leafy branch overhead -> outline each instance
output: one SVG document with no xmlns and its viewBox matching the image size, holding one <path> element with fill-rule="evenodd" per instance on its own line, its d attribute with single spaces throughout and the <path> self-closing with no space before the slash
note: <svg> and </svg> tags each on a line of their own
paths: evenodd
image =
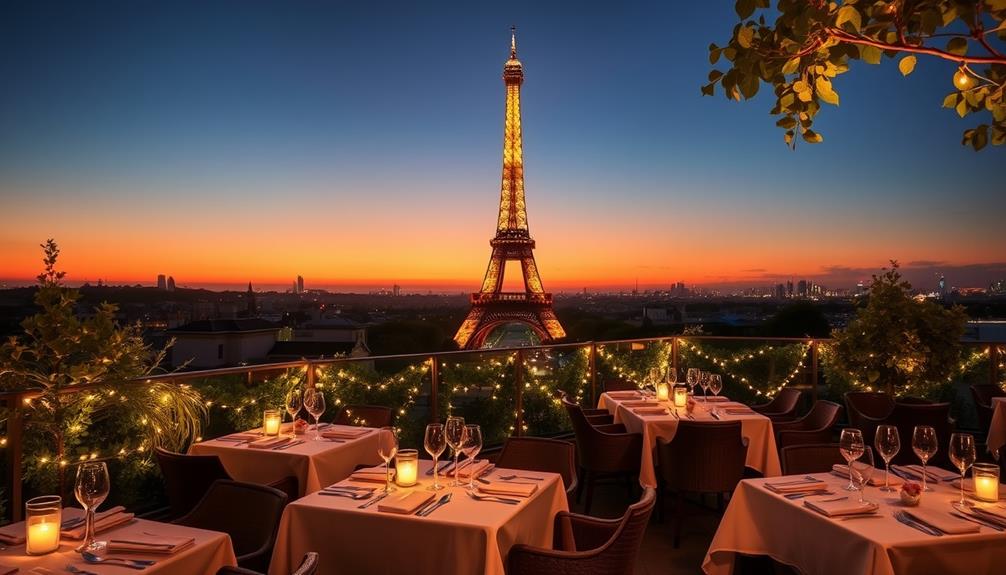
<svg viewBox="0 0 1006 575">
<path fill-rule="evenodd" d="M 777 99 L 770 113 L 779 117 L 775 124 L 784 130 L 785 143 L 795 148 L 798 136 L 808 143 L 821 143 L 823 136 L 812 128 L 814 119 L 823 104 L 839 105 L 840 97 L 833 84 L 835 77 L 848 71 L 853 59 L 878 65 L 883 57 L 898 59 L 899 72 L 907 77 L 917 67 L 919 56 L 949 60 L 958 66 L 951 80 L 955 89 L 943 98 L 943 107 L 953 109 L 961 117 L 976 113 L 985 122 L 965 131 L 961 143 L 979 150 L 989 144 L 1002 145 L 1006 140 L 1006 0 L 846 0 L 840 4 L 823 0 L 779 0 L 773 10 L 769 0 L 736 0 L 735 9 L 740 19 L 726 46 L 710 45 L 710 63 L 715 65 L 722 60 L 729 66 L 726 70 L 712 69 L 701 93 L 712 96 L 718 87 L 729 100 L 753 99 L 763 82 L 771 86 Z"/>
</svg>

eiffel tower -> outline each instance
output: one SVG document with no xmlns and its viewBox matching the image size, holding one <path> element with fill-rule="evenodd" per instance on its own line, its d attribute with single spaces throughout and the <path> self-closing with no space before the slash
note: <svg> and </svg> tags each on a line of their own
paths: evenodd
<svg viewBox="0 0 1006 575">
<path fill-rule="evenodd" d="M 471 309 L 453 338 L 460 348 L 475 349 L 484 347 L 487 338 L 494 329 L 508 323 L 520 323 L 529 327 L 543 343 L 562 338 L 566 335 L 552 308 L 552 294 L 544 292 L 533 254 L 535 243 L 529 232 L 525 201 L 520 103 L 520 90 L 524 77 L 521 62 L 517 59 L 515 29 L 511 28 L 510 58 L 505 63 L 503 77 L 506 89 L 506 103 L 501 194 L 496 236 L 490 242 L 492 252 L 481 290 L 471 295 Z M 525 288 L 523 292 L 502 292 L 505 268 L 508 262 L 520 262 Z"/>
</svg>

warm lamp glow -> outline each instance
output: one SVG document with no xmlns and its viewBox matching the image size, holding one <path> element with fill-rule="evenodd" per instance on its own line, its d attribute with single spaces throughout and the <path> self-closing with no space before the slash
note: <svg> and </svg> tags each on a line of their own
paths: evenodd
<svg viewBox="0 0 1006 575">
<path fill-rule="evenodd" d="M 683 386 L 676 386 L 674 389 L 674 407 L 684 407 L 687 405 L 688 397 L 688 391 L 687 387 Z"/>
<path fill-rule="evenodd" d="M 25 552 L 29 555 L 41 555 L 57 551 L 60 544 L 61 514 L 61 498 L 57 496 L 42 496 L 27 501 L 25 507 L 26 511 L 25 526 L 26 545 Z"/>
<path fill-rule="evenodd" d="M 281 418 L 278 410 L 265 410 L 263 416 L 263 430 L 265 435 L 270 436 L 278 436 L 280 431 L 281 423 Z"/>
<path fill-rule="evenodd" d="M 954 75 L 954 83 L 957 88 L 961 90 L 969 88 L 973 82 L 973 80 L 964 67 L 960 67 Z"/>
<path fill-rule="evenodd" d="M 396 456 L 395 465 L 396 474 L 395 479 L 396 484 L 403 487 L 409 487 L 416 484 L 418 475 L 418 454 L 417 450 L 411 449 L 405 449 L 398 452 Z"/>
<path fill-rule="evenodd" d="M 981 501 L 992 502 L 997 502 L 999 499 L 999 468 L 995 465 L 976 463 L 972 469 L 975 497 Z"/>
<path fill-rule="evenodd" d="M 667 401 L 669 398 L 669 385 L 665 383 L 657 383 L 656 386 L 656 397 L 658 401 Z"/>
</svg>

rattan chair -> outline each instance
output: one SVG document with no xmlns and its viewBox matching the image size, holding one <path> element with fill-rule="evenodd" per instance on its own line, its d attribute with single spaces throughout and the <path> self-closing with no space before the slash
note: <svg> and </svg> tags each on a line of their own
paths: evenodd
<svg viewBox="0 0 1006 575">
<path fill-rule="evenodd" d="M 592 502 L 594 486 L 598 479 L 617 477 L 624 479 L 631 493 L 631 476 L 638 475 L 642 451 L 642 435 L 637 433 L 627 433 L 622 425 L 616 424 L 601 426 L 592 425 L 584 415 L 580 406 L 564 398 L 562 402 L 570 417 L 576 438 L 580 464 L 582 468 L 580 475 L 580 490 L 586 489 L 585 513 L 589 514 Z"/>
<path fill-rule="evenodd" d="M 609 377 L 602 380 L 602 388 L 604 392 L 617 391 L 636 391 L 640 388 L 635 383 L 624 379 L 620 377 Z"/>
<path fill-rule="evenodd" d="M 777 436 L 777 446 L 780 449 L 791 445 L 831 443 L 833 434 L 832 428 L 841 417 L 842 407 L 836 403 L 819 399 L 804 417 L 791 422 L 773 423 Z"/>
<path fill-rule="evenodd" d="M 936 430 L 938 450 L 928 464 L 952 469 L 947 452 L 950 436 L 955 425 L 950 418 L 951 403 L 917 404 L 906 404 L 899 401 L 895 406 L 889 418 L 883 422 L 897 427 L 902 447 L 897 455 L 893 458 L 892 463 L 901 465 L 919 463 L 911 447 L 915 427 L 922 425 L 932 426 Z"/>
<path fill-rule="evenodd" d="M 532 437 L 508 437 L 502 449 L 495 462 L 497 467 L 522 470 L 558 473 L 561 477 L 569 499 L 575 492 L 577 484 L 575 457 L 575 445 L 567 441 L 553 439 Z"/>
<path fill-rule="evenodd" d="M 220 479 L 212 484 L 204 497 L 191 512 L 173 522 L 180 525 L 227 533 L 230 537 L 240 567 L 262 571 L 267 570 L 283 510 L 288 500 L 287 495 L 281 491 L 267 486 Z"/>
<path fill-rule="evenodd" d="M 712 422 L 698 422 L 681 420 L 678 424 L 674 437 L 669 442 L 661 438 L 657 440 L 658 469 L 660 481 L 660 506 L 658 512 L 662 519 L 666 491 L 672 491 L 675 496 L 675 521 L 673 529 L 673 543 L 675 548 L 679 547 L 684 497 L 685 493 L 715 494 L 720 502 L 724 493 L 731 493 L 744 476 L 748 442 L 742 435 L 742 424 L 738 421 Z"/>
<path fill-rule="evenodd" d="M 333 422 L 340 425 L 353 425 L 377 428 L 391 426 L 392 422 L 393 412 L 391 408 L 382 406 L 364 405 L 345 405 Z"/>
<path fill-rule="evenodd" d="M 753 410 L 775 421 L 783 422 L 795 419 L 802 393 L 799 389 L 787 387 L 779 391 L 770 402 L 763 404 L 751 406 Z"/>
<path fill-rule="evenodd" d="M 970 388 L 975 405 L 977 413 L 980 429 L 987 432 L 991 425 L 991 422 L 994 411 L 993 398 L 1006 396 L 1006 393 L 999 385 L 986 383 L 971 385 Z"/>
<path fill-rule="evenodd" d="M 889 417 L 894 408 L 894 401 L 891 396 L 883 392 L 854 391 L 845 393 L 844 400 L 849 426 L 861 430 L 864 436 L 864 442 L 868 445 L 873 445 L 876 428 L 884 420 Z"/>
<path fill-rule="evenodd" d="M 830 472 L 835 464 L 842 464 L 846 463 L 839 450 L 839 444 L 803 444 L 785 447 L 780 451 L 780 455 L 783 475 L 793 475 Z"/>
<path fill-rule="evenodd" d="M 510 550 L 507 559 L 506 575 L 630 575 L 634 573 L 638 554 L 656 498 L 654 488 L 646 488 L 640 500 L 629 506 L 622 518 L 602 519 L 560 511 L 555 518 L 553 549 L 547 549 L 521 544 L 514 545 Z"/>
<path fill-rule="evenodd" d="M 169 520 L 178 518 L 190 512 L 205 496 L 211 485 L 218 480 L 233 480 L 216 455 L 192 455 L 173 452 L 157 447 L 154 451 L 164 482 L 169 505 L 169 514 L 161 519 Z M 283 492 L 292 500 L 299 498 L 299 484 L 296 476 L 286 476 L 268 485 Z"/>
<path fill-rule="evenodd" d="M 316 575 L 319 563 L 319 554 L 315 552 L 308 552 L 304 557 L 301 563 L 296 570 L 291 573 L 291 575 Z M 264 575 L 263 573 L 239 567 L 222 567 L 216 573 L 216 575 Z"/>
</svg>

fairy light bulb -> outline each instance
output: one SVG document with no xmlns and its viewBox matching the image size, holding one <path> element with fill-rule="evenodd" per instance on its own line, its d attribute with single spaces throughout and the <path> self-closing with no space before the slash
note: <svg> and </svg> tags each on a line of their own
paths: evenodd
<svg viewBox="0 0 1006 575">
<path fill-rule="evenodd" d="M 968 89 L 972 83 L 972 79 L 971 77 L 963 66 L 958 69 L 954 75 L 954 85 L 960 90 Z"/>
</svg>

